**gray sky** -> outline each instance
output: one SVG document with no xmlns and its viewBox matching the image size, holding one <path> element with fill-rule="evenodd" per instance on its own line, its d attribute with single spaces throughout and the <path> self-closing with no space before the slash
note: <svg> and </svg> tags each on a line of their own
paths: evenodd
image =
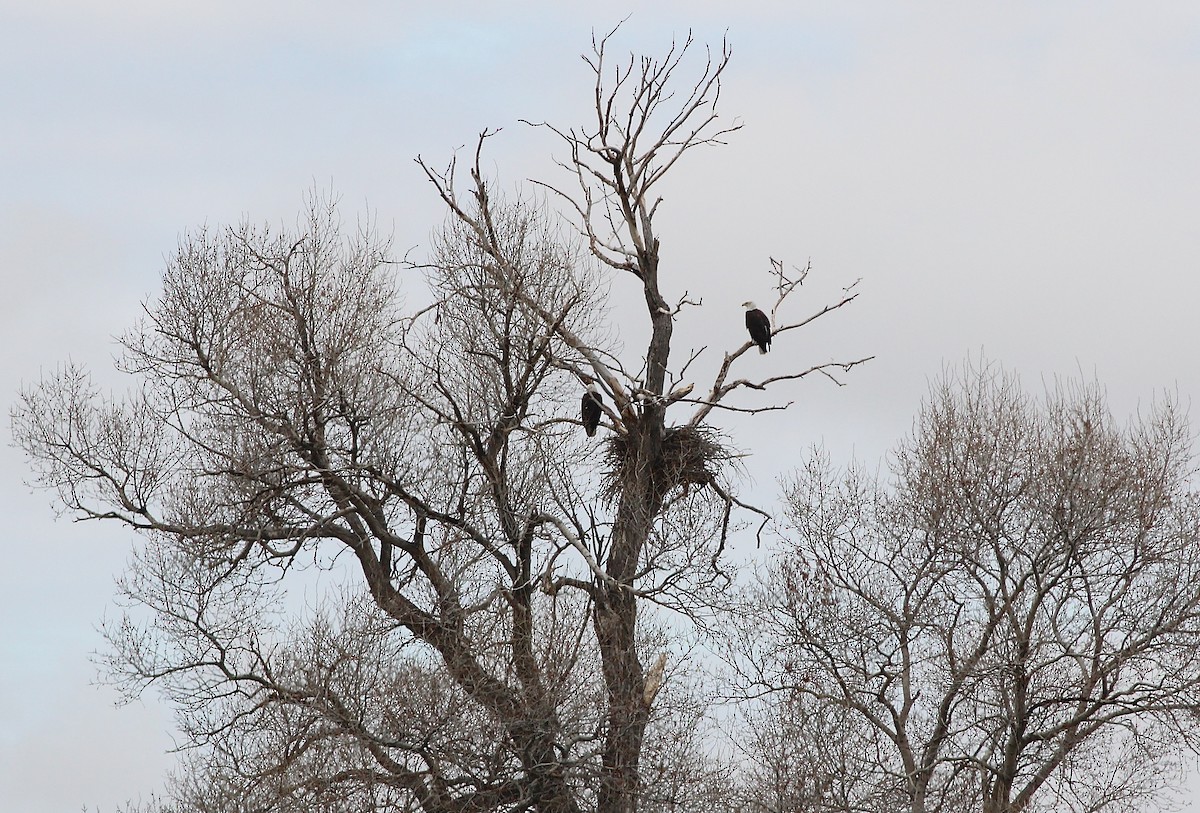
<svg viewBox="0 0 1200 813">
<path fill-rule="evenodd" d="M 813 380 L 788 393 L 797 403 L 785 414 L 727 423 L 748 452 L 749 490 L 774 495 L 776 479 L 813 443 L 824 443 L 835 460 L 876 459 L 907 429 L 928 382 L 946 365 L 980 352 L 1022 373 L 1028 387 L 1081 371 L 1106 383 L 1114 412 L 1128 414 L 1166 388 L 1190 404 L 1200 393 L 1194 310 L 1200 285 L 1200 6 L 1191 2 L 696 2 L 660 2 L 629 19 L 617 47 L 659 50 L 688 30 L 717 46 L 726 30 L 734 51 L 720 112 L 746 124 L 727 147 L 694 153 L 674 171 L 659 220 L 667 289 L 705 300 L 679 322 L 676 347 L 707 344 L 709 362 L 744 340 L 740 301 L 768 299 L 768 255 L 814 266 L 812 281 L 784 314 L 797 317 L 860 277 L 861 300 L 822 329 L 779 338 L 771 356 L 747 359 L 747 371 L 875 354 L 841 389 Z M 488 158 L 502 185 L 555 176 L 549 159 L 559 146 L 518 118 L 575 124 L 586 114 L 591 81 L 578 55 L 629 8 L 556 2 L 200 2 L 0 0 L 0 388 L 10 405 L 20 384 L 72 357 L 111 383 L 112 338 L 134 323 L 181 231 L 240 219 L 291 221 L 313 183 L 339 191 L 347 220 L 369 205 L 395 234 L 396 248 L 420 254 L 442 213 L 411 159 L 419 153 L 439 165 L 484 127 L 502 127 Z M 48 494 L 27 489 L 20 454 L 0 448 L 0 502 L 7 528 L 0 579 L 0 807 L 32 813 L 112 806 L 153 790 L 171 761 L 170 715 L 153 697 L 116 710 L 88 660 L 132 541 L 117 529 L 55 520 Z"/>
</svg>

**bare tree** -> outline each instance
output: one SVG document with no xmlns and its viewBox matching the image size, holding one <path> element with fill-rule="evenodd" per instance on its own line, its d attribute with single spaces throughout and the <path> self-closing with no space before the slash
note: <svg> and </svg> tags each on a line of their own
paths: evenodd
<svg viewBox="0 0 1200 813">
<path fill-rule="evenodd" d="M 543 122 L 568 148 L 569 158 L 559 163 L 576 181 L 573 188 L 542 184 L 574 209 L 576 225 L 592 253 L 603 265 L 636 278 L 641 286 L 652 333 L 636 373 L 615 356 L 595 352 L 548 311 L 538 310 L 560 339 L 578 354 L 578 360 L 563 359 L 559 364 L 581 383 L 600 382 L 613 403 L 607 491 L 615 506 L 602 573 L 589 584 L 568 583 L 588 594 L 607 692 L 607 722 L 598 803 L 602 810 L 633 810 L 641 787 L 639 764 L 650 705 L 644 700 L 645 668 L 636 641 L 639 598 L 663 602 L 692 615 L 708 604 L 697 599 L 700 583 L 690 586 L 678 579 L 689 561 L 716 561 L 724 542 L 733 505 L 754 510 L 724 488 L 716 475 L 727 452 L 704 422 L 714 408 L 739 409 L 725 403 L 726 396 L 743 387 L 761 390 L 776 382 L 852 368 L 868 359 L 820 364 L 798 371 L 783 371 L 764 380 L 729 379 L 733 363 L 754 344 L 749 341 L 726 355 L 707 395 L 692 399 L 694 385 L 683 378 L 693 356 L 674 374 L 669 363 L 674 321 L 690 302 L 685 291 L 674 305 L 669 304 L 659 283 L 659 241 L 653 221 L 660 201 L 654 188 L 683 155 L 694 148 L 721 144 L 740 124 L 723 125 L 717 114 L 721 77 L 731 54 L 726 44 L 716 57 L 709 51 L 699 76 L 678 95 L 676 74 L 694 46 L 690 37 L 660 58 L 634 56 L 613 65 L 607 51 L 612 32 L 596 41 L 586 61 L 594 75 L 594 122 L 569 131 Z M 468 196 L 477 213 L 472 215 L 456 187 L 455 166 L 441 172 L 419 162 L 443 198 L 504 275 L 504 255 L 494 244 L 489 190 L 481 172 L 477 150 Z M 682 505 L 695 487 L 706 488 L 723 502 L 719 545 L 715 554 L 689 549 L 678 555 L 680 542 L 705 538 L 689 532 L 664 535 L 659 529 L 683 508 L 693 514 L 696 503 Z M 772 315 L 808 272 L 789 279 L 782 264 L 772 260 L 779 294 Z M 797 323 L 776 326 L 775 334 L 798 328 L 853 301 L 858 294 L 850 293 Z M 696 406 L 684 424 L 671 425 L 667 408 L 680 402 Z M 686 586 L 681 602 L 665 591 L 666 586 Z M 489 134 L 481 135 L 480 150 Z"/>
<path fill-rule="evenodd" d="M 850 368 L 860 361 L 821 364 L 755 381 L 731 377 L 750 341 L 726 354 L 713 386 L 700 398 L 670 364 L 672 326 L 687 298 L 670 307 L 660 287 L 653 187 L 687 150 L 720 141 L 715 106 L 729 51 L 707 61 L 691 91 L 673 92 L 690 40 L 660 59 L 634 59 L 609 71 L 605 37 L 594 44 L 596 131 L 554 130 L 570 145 L 582 247 L 551 224 L 545 206 L 499 199 L 474 161 L 468 185 L 419 161 L 451 213 L 424 269 L 432 304 L 405 312 L 384 240 L 364 225 L 348 236 L 333 206 L 315 197 L 294 229 L 250 226 L 191 234 L 182 241 L 144 323 L 124 337 L 122 365 L 140 389 L 124 401 L 103 397 L 84 371 L 70 366 L 25 391 L 13 414 L 14 436 L 30 457 L 36 476 L 75 518 L 121 521 L 147 538 L 122 586 L 137 611 L 109 626 L 112 672 L 131 694 L 157 684 L 179 709 L 185 741 L 197 749 L 174 788 L 181 808 L 202 811 L 380 810 L 437 813 L 531 809 L 550 813 L 708 810 L 728 786 L 728 770 L 711 758 L 702 736 L 704 712 L 659 614 L 702 620 L 722 587 L 718 562 L 738 499 L 725 472 L 731 453 L 707 419 L 738 390 Z M 639 374 L 612 347 L 601 281 L 591 255 L 639 280 L 652 333 Z M 579 431 L 579 392 L 596 383 L 606 394 L 602 453 Z M 307 569 L 335 586 L 314 607 L 298 601 Z M 780 302 L 803 281 L 776 267 Z M 801 326 L 854 300 L 853 294 L 776 333 Z M 689 411 L 681 423 L 667 421 L 673 404 Z"/>
<path fill-rule="evenodd" d="M 857 742 L 862 757 L 848 773 L 821 759 L 807 761 L 833 783 L 853 775 L 858 786 L 853 795 L 826 793 L 812 809 L 946 811 L 1130 811 L 1144 809 L 1177 770 L 1179 756 L 1197 745 L 1195 720 L 1200 701 L 1200 503 L 1189 482 L 1194 472 L 1187 421 L 1169 401 L 1122 428 L 1112 419 L 1098 386 L 1060 386 L 1040 402 L 1022 392 L 1015 378 L 988 366 L 950 378 L 934 389 L 911 435 L 892 455 L 890 483 L 854 470 L 834 472 L 819 455 L 797 476 L 788 495 L 792 528 L 786 555 L 753 592 L 754 626 L 740 641 L 751 653 L 741 664 L 747 687 L 784 705 L 775 717 L 850 718 L 840 743 Z M 830 754 L 829 739 L 809 745 Z M 787 729 L 803 738 L 805 725 Z"/>
</svg>

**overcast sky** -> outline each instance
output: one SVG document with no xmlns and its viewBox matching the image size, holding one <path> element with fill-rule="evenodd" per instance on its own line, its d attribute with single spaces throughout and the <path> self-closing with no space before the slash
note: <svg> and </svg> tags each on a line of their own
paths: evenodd
<svg viewBox="0 0 1200 813">
<path fill-rule="evenodd" d="M 802 364 L 874 354 L 841 388 L 814 380 L 794 389 L 789 412 L 729 425 L 749 457 L 747 488 L 771 499 L 779 476 L 813 444 L 824 444 L 836 461 L 877 459 L 907 430 L 928 382 L 946 366 L 981 352 L 1021 373 L 1029 388 L 1081 372 L 1106 384 L 1114 411 L 1124 416 L 1168 389 L 1190 405 L 1200 394 L 1195 311 L 1200 281 L 1200 5 L 1193 2 L 687 2 L 636 11 L 616 47 L 659 52 L 691 28 L 699 41 L 734 48 L 719 113 L 746 126 L 725 147 L 692 153 L 673 173 L 659 219 L 665 289 L 704 300 L 680 319 L 676 346 L 708 344 L 708 360 L 744 341 L 740 301 L 769 297 L 768 256 L 813 266 L 812 280 L 784 316 L 799 316 L 859 278 L 860 300 L 821 330 L 779 337 L 772 354 L 747 365 Z M 412 159 L 419 154 L 440 165 L 484 128 L 501 128 L 487 159 L 501 186 L 554 176 L 555 142 L 518 119 L 583 122 L 592 87 L 581 60 L 594 28 L 606 30 L 632 9 L 626 4 L 369 2 L 0 0 L 0 394 L 12 405 L 18 388 L 68 358 L 88 364 L 108 382 L 115 337 L 135 322 L 181 232 L 206 224 L 292 220 L 313 183 L 340 192 L 348 221 L 369 206 L 394 234 L 397 251 L 420 255 L 443 215 Z M 55 520 L 48 493 L 29 491 L 19 453 L 0 448 L 0 504 L 6 529 L 0 578 L 0 808 L 28 813 L 102 809 L 153 790 L 171 763 L 170 714 L 154 698 L 118 709 L 88 659 L 132 541 L 118 529 Z"/>
</svg>

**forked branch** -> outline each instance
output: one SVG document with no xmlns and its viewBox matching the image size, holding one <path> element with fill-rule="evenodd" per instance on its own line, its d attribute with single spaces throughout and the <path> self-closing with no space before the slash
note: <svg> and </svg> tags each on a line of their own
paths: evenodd
<svg viewBox="0 0 1200 813">
<path fill-rule="evenodd" d="M 700 405 L 688 423 L 693 426 L 700 425 L 715 408 L 752 414 L 783 409 L 790 404 L 755 408 L 733 407 L 723 404 L 723 399 L 732 392 L 741 388 L 764 390 L 773 383 L 804 378 L 814 373 L 820 373 L 840 385 L 841 383 L 830 371 L 836 369 L 845 372 L 874 358 L 870 356 L 848 361 L 832 361 L 814 365 L 802 371 L 775 375 L 755 381 L 744 378 L 729 380 L 734 363 L 757 344 L 748 341 L 731 353 L 726 353 L 708 394 L 700 399 L 682 399 Z M 797 276 L 789 279 L 782 263 L 774 258 L 769 258 L 776 281 L 777 298 L 770 310 L 772 324 L 782 304 L 790 294 L 803 284 L 811 268 L 811 262 Z M 827 305 L 802 320 L 772 328 L 771 337 L 807 326 L 824 316 L 848 305 L 858 297 L 858 292 L 850 293 L 858 282 L 844 289 L 845 296 L 835 303 Z"/>
<path fill-rule="evenodd" d="M 665 57 L 632 57 L 613 66 L 608 47 L 619 26 L 597 40 L 593 38 L 592 54 L 583 57 L 594 76 L 594 122 L 592 127 L 562 129 L 546 122 L 523 122 L 550 130 L 568 146 L 570 157 L 557 163 L 573 175 L 579 188 L 574 194 L 542 181 L 534 181 L 566 201 L 578 216 L 576 225 L 596 257 L 609 266 L 630 272 L 645 281 L 647 257 L 658 254 L 652 223 L 660 199 L 651 199 L 651 189 L 689 149 L 700 146 L 725 144 L 725 137 L 741 128 L 739 121 L 723 126 L 717 112 L 722 76 L 732 52 L 726 40 L 717 56 L 706 48 L 705 64 L 685 95 L 679 96 L 672 89 L 677 73 L 695 44 L 690 32 L 682 43 L 673 42 Z"/>
</svg>

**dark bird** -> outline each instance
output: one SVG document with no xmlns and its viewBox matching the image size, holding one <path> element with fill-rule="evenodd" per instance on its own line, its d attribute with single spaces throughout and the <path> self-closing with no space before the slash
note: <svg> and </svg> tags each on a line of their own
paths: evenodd
<svg viewBox="0 0 1200 813">
<path fill-rule="evenodd" d="M 602 414 L 602 395 L 595 385 L 591 385 L 582 397 L 581 410 L 581 419 L 588 437 L 594 437 Z"/>
<path fill-rule="evenodd" d="M 751 338 L 754 343 L 758 345 L 761 355 L 769 351 L 771 343 L 771 327 L 770 320 L 762 310 L 758 309 L 754 302 L 748 301 L 741 305 L 746 309 L 745 322 Z"/>
</svg>

